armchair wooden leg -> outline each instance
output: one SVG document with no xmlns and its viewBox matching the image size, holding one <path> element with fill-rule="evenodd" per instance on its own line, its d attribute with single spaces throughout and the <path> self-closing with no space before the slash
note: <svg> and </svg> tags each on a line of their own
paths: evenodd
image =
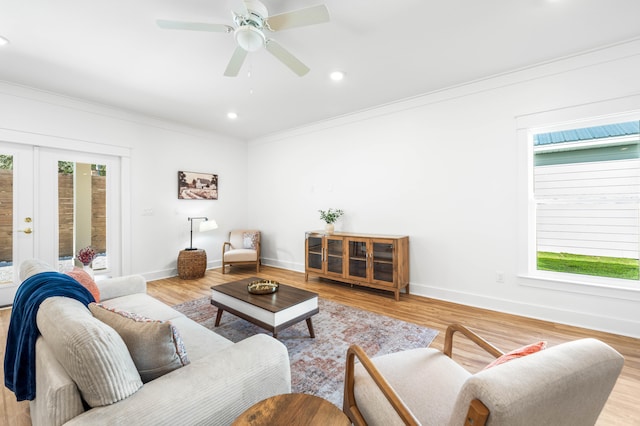
<svg viewBox="0 0 640 426">
<path fill-rule="evenodd" d="M 489 415 L 489 410 L 479 399 L 475 399 L 471 401 L 464 426 L 483 426 L 485 425 Z"/>
</svg>

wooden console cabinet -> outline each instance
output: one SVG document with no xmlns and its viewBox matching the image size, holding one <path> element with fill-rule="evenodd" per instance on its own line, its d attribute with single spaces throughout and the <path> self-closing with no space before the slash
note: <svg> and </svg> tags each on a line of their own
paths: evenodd
<svg viewBox="0 0 640 426">
<path fill-rule="evenodd" d="M 328 234 L 322 231 L 310 231 L 305 234 L 305 282 L 312 275 L 352 284 L 370 287 L 394 292 L 395 300 L 399 300 L 400 291 L 404 288 L 409 295 L 409 236 L 395 236 L 343 233 L 339 232 Z"/>
</svg>

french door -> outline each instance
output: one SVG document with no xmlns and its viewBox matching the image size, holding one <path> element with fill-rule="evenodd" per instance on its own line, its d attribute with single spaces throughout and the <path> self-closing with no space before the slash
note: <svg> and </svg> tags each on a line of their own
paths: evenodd
<svg viewBox="0 0 640 426">
<path fill-rule="evenodd" d="M 82 152 L 0 142 L 0 306 L 10 305 L 20 282 L 19 271 L 20 264 L 26 259 L 35 258 L 45 261 L 60 271 L 73 268 L 74 256 L 78 249 L 87 246 L 94 246 L 99 255 L 94 264 L 98 274 L 119 275 L 121 269 L 120 254 L 120 201 L 118 189 L 120 185 L 120 158 L 115 156 L 90 154 Z"/>
</svg>

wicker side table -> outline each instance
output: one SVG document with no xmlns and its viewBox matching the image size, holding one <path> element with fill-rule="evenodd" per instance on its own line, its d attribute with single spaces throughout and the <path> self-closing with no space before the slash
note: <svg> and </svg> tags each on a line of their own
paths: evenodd
<svg viewBox="0 0 640 426">
<path fill-rule="evenodd" d="M 207 265 L 207 260 L 206 251 L 202 249 L 195 249 L 193 250 L 182 250 L 179 254 L 177 264 L 178 276 L 182 279 L 192 279 L 204 277 Z"/>
</svg>

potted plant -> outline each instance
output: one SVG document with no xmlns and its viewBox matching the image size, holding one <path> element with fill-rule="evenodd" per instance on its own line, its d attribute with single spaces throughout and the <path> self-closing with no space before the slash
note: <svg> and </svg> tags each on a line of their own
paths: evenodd
<svg viewBox="0 0 640 426">
<path fill-rule="evenodd" d="M 326 211 L 322 210 L 318 210 L 320 214 L 320 218 L 326 223 L 325 228 L 326 232 L 330 234 L 334 233 L 334 223 L 344 214 L 344 210 L 330 208 Z"/>
<path fill-rule="evenodd" d="M 75 258 L 83 265 L 83 269 L 93 278 L 94 275 L 91 266 L 92 261 L 98 256 L 95 251 L 92 247 L 88 246 L 79 250 Z"/>
</svg>

